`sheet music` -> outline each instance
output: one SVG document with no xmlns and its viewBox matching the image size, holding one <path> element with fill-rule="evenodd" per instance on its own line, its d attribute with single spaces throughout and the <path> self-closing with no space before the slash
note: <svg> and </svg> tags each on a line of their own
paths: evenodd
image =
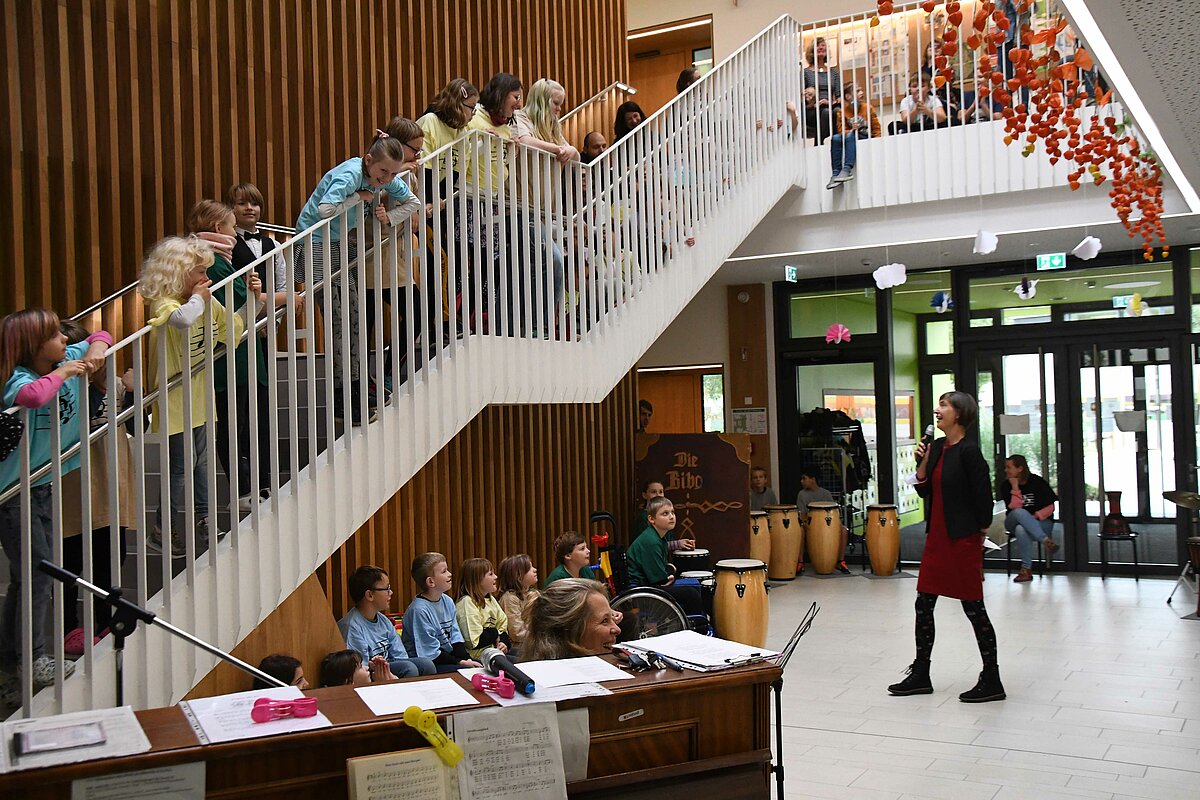
<svg viewBox="0 0 1200 800">
<path fill-rule="evenodd" d="M 433 748 L 418 749 L 351 759 L 347 760 L 348 786 L 351 800 L 460 800 L 453 769 L 446 766 Z"/>
<path fill-rule="evenodd" d="M 759 660 L 780 655 L 777 652 L 715 637 L 705 636 L 690 630 L 621 643 L 624 647 L 644 651 L 652 650 L 672 659 L 703 670 L 724 669 L 752 659 Z"/>
<path fill-rule="evenodd" d="M 405 681 L 355 689 L 363 701 L 375 715 L 381 716 L 404 713 L 407 708 L 415 705 L 424 710 L 435 710 L 464 705 L 479 705 L 478 701 L 451 677 L 422 681 Z"/>
<path fill-rule="evenodd" d="M 524 662 L 519 664 L 520 669 L 534 681 L 537 688 L 536 695 L 541 689 L 582 683 L 595 683 L 618 680 L 628 680 L 635 677 L 597 656 L 587 656 L 577 658 Z"/>
<path fill-rule="evenodd" d="M 551 703 L 468 711 L 454 714 L 454 738 L 466 755 L 457 767 L 461 795 L 465 797 L 486 797 L 490 800 L 559 800 L 566 796 L 566 784 L 556 707 Z"/>
<path fill-rule="evenodd" d="M 297 686 L 278 687 L 186 701 L 180 703 L 201 728 L 206 743 L 216 743 L 331 727 L 331 723 L 320 711 L 312 717 L 292 717 L 260 723 L 254 722 L 251 717 L 251 711 L 256 700 L 266 697 L 276 700 L 289 700 L 304 697 L 302 691 Z"/>
</svg>

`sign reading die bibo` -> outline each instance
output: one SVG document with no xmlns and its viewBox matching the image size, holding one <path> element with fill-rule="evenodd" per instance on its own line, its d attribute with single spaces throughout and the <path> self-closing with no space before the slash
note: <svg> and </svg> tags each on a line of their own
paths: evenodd
<svg viewBox="0 0 1200 800">
<path fill-rule="evenodd" d="M 639 434 L 636 438 L 636 473 L 639 486 L 650 480 L 662 481 L 666 495 L 673 503 L 676 514 L 675 538 L 695 538 L 697 547 L 710 550 L 712 563 L 722 559 L 747 557 L 749 553 L 749 489 L 750 443 L 748 434 Z M 637 531 L 629 533 L 630 541 Z"/>
</svg>

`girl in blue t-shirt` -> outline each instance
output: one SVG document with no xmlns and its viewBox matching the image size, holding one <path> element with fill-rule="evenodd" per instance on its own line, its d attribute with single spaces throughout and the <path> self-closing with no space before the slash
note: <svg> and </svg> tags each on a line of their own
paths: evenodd
<svg viewBox="0 0 1200 800">
<path fill-rule="evenodd" d="M 331 318 L 332 341 L 326 343 L 332 350 L 332 378 L 335 388 L 334 410 L 336 418 L 343 419 L 347 416 L 341 388 L 345 372 L 351 383 L 349 416 L 354 425 L 362 424 L 358 402 L 361 359 L 359 326 L 358 230 L 363 203 L 367 213 L 362 223 L 389 227 L 399 225 L 421 207 L 421 203 L 399 176 L 419 154 L 419 147 L 379 130 L 364 156 L 351 158 L 329 170 L 314 189 L 299 215 L 295 227 L 300 233 L 327 219 L 332 221 L 297 246 L 295 254 L 297 281 L 311 283 L 317 306 Z M 368 393 L 369 421 L 373 421 L 380 398 L 373 386 Z M 346 245 L 347 274 L 330 275 L 341 267 L 343 237 Z M 330 288 L 327 306 L 322 303 L 326 284 Z M 386 193 L 392 204 L 385 209 L 382 198 Z M 348 353 L 343 353 L 343 336 L 348 338 Z M 342 213 L 349 230 L 342 231 Z M 366 240 L 369 247 L 373 238 L 369 234 Z"/>
<path fill-rule="evenodd" d="M 30 472 L 50 463 L 55 409 L 58 415 L 60 446 L 64 452 L 80 439 L 79 396 L 81 382 L 75 379 L 100 369 L 113 338 L 105 331 L 93 333 L 86 341 L 68 346 L 58 315 L 46 309 L 26 309 L 0 319 L 0 380 L 4 381 L 0 410 L 16 406 L 29 410 L 25 415 L 25 441 L 0 461 L 0 494 L 8 491 L 20 483 L 22 448 L 28 447 Z M 30 551 L 22 557 L 21 492 L 0 505 L 0 541 L 9 563 L 9 586 L 0 615 L 0 706 L 20 703 L 20 689 L 16 678 L 19 665 L 21 576 L 25 556 L 35 565 L 52 557 L 52 471 L 31 482 L 29 494 L 30 512 Z M 36 688 L 53 684 L 57 665 L 51 656 L 44 654 L 46 617 L 51 598 L 51 578 L 35 569 L 31 585 L 32 679 Z M 78 468 L 79 458 L 78 454 L 62 461 L 63 474 Z M 71 674 L 74 665 L 66 663 L 65 675 Z"/>
</svg>

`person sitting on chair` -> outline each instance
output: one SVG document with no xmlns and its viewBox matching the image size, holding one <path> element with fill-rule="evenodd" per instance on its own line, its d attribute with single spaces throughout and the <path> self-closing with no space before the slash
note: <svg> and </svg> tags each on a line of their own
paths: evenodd
<svg viewBox="0 0 1200 800">
<path fill-rule="evenodd" d="M 835 502 L 832 493 L 819 485 L 813 470 L 803 468 L 800 473 L 801 488 L 798 493 L 796 502 L 799 518 L 802 524 L 806 524 L 808 504 L 816 502 Z M 848 530 L 842 523 L 840 535 L 837 570 L 844 574 L 851 574 L 844 560 L 844 556 L 848 542 Z M 797 566 L 797 574 L 803 574 L 803 560 Z"/>
<path fill-rule="evenodd" d="M 1032 580 L 1032 554 L 1034 541 L 1042 542 L 1048 554 L 1052 555 L 1058 549 L 1058 545 L 1051 537 L 1054 524 L 1053 516 L 1058 496 L 1044 479 L 1030 471 L 1025 457 L 1019 454 L 1009 456 L 1005 462 L 1005 479 L 998 482 L 997 498 L 1007 505 L 1005 528 L 1017 541 L 1021 567 L 1013 582 L 1022 583 Z"/>
<path fill-rule="evenodd" d="M 526 633 L 521 659 L 527 661 L 569 658 L 606 653 L 610 651 L 620 631 L 605 588 L 602 583 L 580 578 L 564 578 L 549 586 L 524 609 L 523 616 Z"/>
</svg>

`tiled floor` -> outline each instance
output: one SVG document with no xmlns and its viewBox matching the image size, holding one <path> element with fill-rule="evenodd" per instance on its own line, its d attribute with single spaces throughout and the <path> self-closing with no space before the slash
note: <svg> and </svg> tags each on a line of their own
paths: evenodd
<svg viewBox="0 0 1200 800">
<path fill-rule="evenodd" d="M 824 580 L 805 578 L 772 589 L 769 645 L 780 648 L 812 600 L 822 611 L 788 664 L 784 683 L 783 724 L 787 798 L 888 799 L 933 798 L 995 800 L 1073 798 L 1200 798 L 1200 622 L 1178 619 L 1195 608 L 1195 597 L 1177 593 L 1174 608 L 1164 603 L 1174 581 L 1058 575 L 1015 586 L 1001 573 L 986 576 L 985 599 L 998 632 L 1001 673 L 1009 699 L 975 706 L 958 702 L 957 694 L 973 686 L 981 665 L 970 627 L 957 601 L 941 599 L 936 612 L 937 640 L 931 665 L 935 694 L 902 698 L 889 697 L 885 686 L 900 679 L 913 656 L 912 629 L 915 579 L 903 578 L 870 580 L 855 576 Z"/>
</svg>

